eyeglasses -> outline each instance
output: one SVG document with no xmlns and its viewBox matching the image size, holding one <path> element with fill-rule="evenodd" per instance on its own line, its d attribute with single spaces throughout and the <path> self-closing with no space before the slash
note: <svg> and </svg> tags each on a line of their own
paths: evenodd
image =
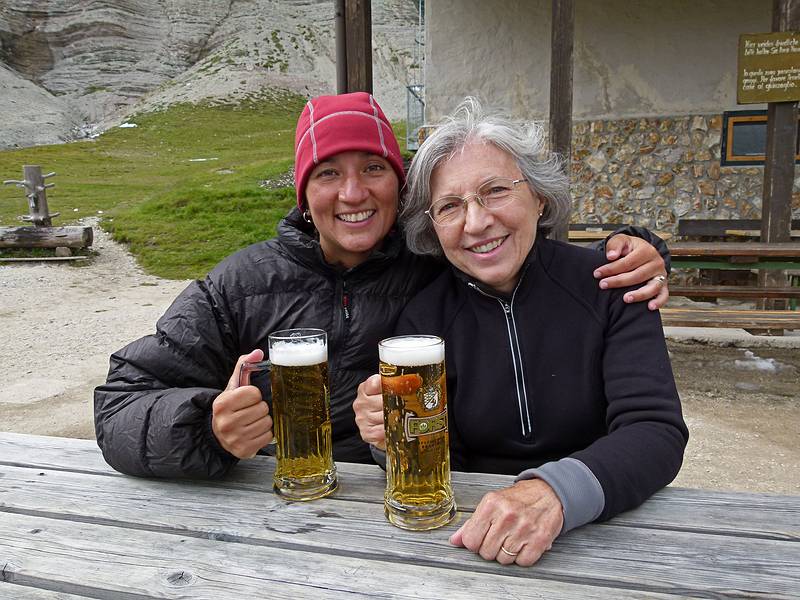
<svg viewBox="0 0 800 600">
<path fill-rule="evenodd" d="M 514 191 L 517 184 L 528 181 L 526 179 L 494 178 L 481 185 L 474 193 L 463 196 L 450 195 L 441 197 L 432 203 L 430 209 L 424 212 L 438 225 L 450 225 L 461 221 L 466 215 L 468 202 L 474 197 L 478 204 L 487 209 L 492 210 L 500 208 L 510 203 L 515 197 Z"/>
</svg>

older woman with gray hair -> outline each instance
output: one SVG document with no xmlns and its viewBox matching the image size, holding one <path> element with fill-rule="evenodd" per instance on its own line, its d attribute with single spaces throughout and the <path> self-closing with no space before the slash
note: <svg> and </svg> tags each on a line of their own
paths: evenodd
<svg viewBox="0 0 800 600">
<path fill-rule="evenodd" d="M 478 102 L 469 98 L 427 139 L 415 157 L 408 176 L 409 192 L 401 217 L 408 246 L 413 252 L 445 257 L 451 266 L 408 304 L 397 325 L 396 334 L 432 333 L 445 339 L 449 405 L 448 418 L 452 469 L 464 471 L 515 474 L 515 484 L 486 494 L 471 517 L 450 537 L 452 543 L 504 564 L 532 565 L 550 547 L 557 536 L 591 521 L 607 519 L 636 506 L 674 479 L 681 465 L 687 436 L 658 313 L 641 304 L 625 304 L 626 289 L 600 290 L 589 277 L 604 261 L 596 252 L 546 238 L 548 233 L 569 216 L 569 190 L 559 159 L 546 151 L 540 127 L 534 124 L 522 127 L 501 117 L 484 115 Z M 368 426 L 381 410 L 380 397 L 370 393 L 369 379 L 361 385 L 354 407 L 362 438 L 381 449 L 386 441 L 379 428 Z"/>
</svg>

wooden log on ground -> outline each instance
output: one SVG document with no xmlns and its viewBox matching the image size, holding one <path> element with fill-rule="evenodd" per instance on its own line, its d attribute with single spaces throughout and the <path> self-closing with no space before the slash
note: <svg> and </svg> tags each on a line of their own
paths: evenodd
<svg viewBox="0 0 800 600">
<path fill-rule="evenodd" d="M 79 248 L 91 247 L 93 240 L 93 231 L 91 227 L 75 226 L 67 226 L 63 227 L 32 227 L 0 228 L 0 248 L 54 248 L 58 247 Z"/>
</svg>

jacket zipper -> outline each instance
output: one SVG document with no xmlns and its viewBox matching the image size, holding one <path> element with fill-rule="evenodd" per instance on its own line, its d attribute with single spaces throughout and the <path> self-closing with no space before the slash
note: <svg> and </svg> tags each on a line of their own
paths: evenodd
<svg viewBox="0 0 800 600">
<path fill-rule="evenodd" d="M 533 434 L 530 412 L 528 403 L 523 364 L 516 325 L 514 320 L 513 305 L 519 282 L 515 288 L 510 303 L 502 299 L 487 293 L 474 283 L 469 282 L 468 286 L 489 298 L 497 300 L 501 307 L 506 320 L 508 339 L 511 352 L 515 378 L 515 382 L 521 427 L 522 434 L 525 439 L 530 439 Z"/>
<path fill-rule="evenodd" d="M 345 279 L 342 283 L 342 288 L 341 303 L 344 320 L 346 321 L 350 320 L 350 309 L 349 307 L 350 301 Z"/>
<path fill-rule="evenodd" d="M 335 281 L 335 287 L 332 307 L 332 331 L 328 332 L 328 347 L 329 369 L 333 370 L 337 362 L 337 358 L 340 348 L 345 342 L 348 324 L 350 317 L 349 296 L 345 279 L 337 274 Z"/>
</svg>

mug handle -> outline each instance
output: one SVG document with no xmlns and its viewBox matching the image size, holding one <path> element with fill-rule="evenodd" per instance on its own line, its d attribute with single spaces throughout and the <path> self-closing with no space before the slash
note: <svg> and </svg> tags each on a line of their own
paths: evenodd
<svg viewBox="0 0 800 600">
<path fill-rule="evenodd" d="M 250 385 L 250 377 L 253 372 L 269 371 L 271 367 L 270 361 L 266 359 L 258 362 L 243 362 L 240 368 L 237 387 L 241 387 L 246 385 Z M 267 447 L 273 446 L 277 443 L 275 438 L 273 436 L 273 440 L 269 443 Z"/>
<path fill-rule="evenodd" d="M 241 387 L 246 385 L 250 385 L 250 374 L 253 372 L 269 371 L 271 366 L 270 360 L 263 360 L 258 362 L 243 362 L 240 368 L 237 387 Z"/>
</svg>

